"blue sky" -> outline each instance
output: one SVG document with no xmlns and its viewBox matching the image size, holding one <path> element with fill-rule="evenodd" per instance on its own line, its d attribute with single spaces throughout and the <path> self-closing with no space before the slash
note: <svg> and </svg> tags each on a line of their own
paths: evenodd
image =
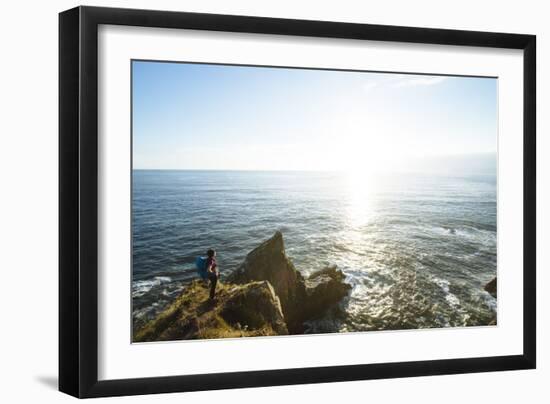
<svg viewBox="0 0 550 404">
<path fill-rule="evenodd" d="M 383 167 L 407 171 L 419 161 L 436 160 L 440 162 L 442 157 L 478 154 L 495 157 L 497 131 L 497 80 L 490 78 L 474 78 L 257 67 L 133 61 L 133 162 L 136 169 L 237 169 L 260 170 L 378 170 Z"/>
</svg>

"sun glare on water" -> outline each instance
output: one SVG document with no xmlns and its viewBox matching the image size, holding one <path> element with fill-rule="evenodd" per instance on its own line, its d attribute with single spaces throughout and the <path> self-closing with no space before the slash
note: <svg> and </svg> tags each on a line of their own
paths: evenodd
<svg viewBox="0 0 550 404">
<path fill-rule="evenodd" d="M 365 166 L 365 167 L 349 170 L 344 173 L 344 181 L 346 193 L 344 202 L 346 206 L 346 210 L 349 224 L 352 229 L 356 229 L 368 223 L 374 213 L 375 196 L 377 191 L 377 182 L 376 173 Z"/>
</svg>

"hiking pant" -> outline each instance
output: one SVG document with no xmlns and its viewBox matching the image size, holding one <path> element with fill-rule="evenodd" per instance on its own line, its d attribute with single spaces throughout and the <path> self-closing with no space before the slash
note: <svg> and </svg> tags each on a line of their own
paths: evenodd
<svg viewBox="0 0 550 404">
<path fill-rule="evenodd" d="M 215 291 L 218 279 L 218 274 L 216 273 L 208 273 L 208 278 L 210 281 L 210 299 L 213 299 L 215 294 Z"/>
</svg>

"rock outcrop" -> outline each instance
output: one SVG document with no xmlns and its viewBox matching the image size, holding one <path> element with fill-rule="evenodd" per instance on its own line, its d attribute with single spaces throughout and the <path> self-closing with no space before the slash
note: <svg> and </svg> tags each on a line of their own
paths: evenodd
<svg viewBox="0 0 550 404">
<path fill-rule="evenodd" d="M 496 298 L 497 296 L 497 278 L 495 277 L 489 282 L 485 285 L 484 290 L 491 294 L 492 296 Z"/>
<path fill-rule="evenodd" d="M 223 283 L 219 282 L 216 294 L 216 302 L 209 302 L 207 284 L 202 281 L 193 281 L 169 307 L 134 333 L 134 342 L 206 338 L 218 338 L 271 335 L 300 334 L 304 332 L 304 321 L 319 318 L 336 305 L 348 294 L 351 286 L 344 282 L 346 276 L 334 266 L 317 271 L 305 279 L 286 255 L 281 232 L 276 232 L 274 236 L 261 244 L 247 255 L 244 261 Z"/>
<path fill-rule="evenodd" d="M 345 282 L 345 277 L 341 270 L 337 270 L 337 266 L 330 266 L 311 274 L 306 280 L 306 298 L 305 313 L 304 317 L 308 319 L 313 319 L 324 315 L 327 309 L 341 301 L 349 292 L 351 286 Z"/>
<path fill-rule="evenodd" d="M 301 332 L 300 327 L 303 315 L 302 311 L 306 297 L 306 290 L 304 278 L 295 268 L 293 264 L 286 255 L 282 233 L 278 231 L 272 237 L 264 242 L 248 254 L 242 264 L 229 277 L 227 281 L 240 284 L 253 281 L 266 280 L 271 284 L 280 300 L 284 316 L 289 329 L 292 333 Z"/>
</svg>

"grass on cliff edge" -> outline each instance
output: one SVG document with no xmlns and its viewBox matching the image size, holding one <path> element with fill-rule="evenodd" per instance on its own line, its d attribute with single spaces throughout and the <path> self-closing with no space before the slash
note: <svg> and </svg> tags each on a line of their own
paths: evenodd
<svg viewBox="0 0 550 404">
<path fill-rule="evenodd" d="M 238 285 L 218 283 L 216 291 L 216 303 L 209 302 L 209 289 L 206 282 L 199 280 L 193 280 L 169 306 L 154 319 L 148 322 L 133 335 L 133 342 L 168 341 L 173 340 L 233 338 L 255 336 L 277 335 L 270 325 L 266 324 L 256 329 L 246 329 L 246 324 L 231 324 L 222 317 L 221 313 L 228 299 L 243 286 Z"/>
</svg>

